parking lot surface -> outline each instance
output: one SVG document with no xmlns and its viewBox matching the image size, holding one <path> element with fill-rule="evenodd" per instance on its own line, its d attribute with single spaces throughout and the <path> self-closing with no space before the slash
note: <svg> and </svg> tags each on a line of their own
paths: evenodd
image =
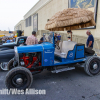
<svg viewBox="0 0 100 100">
<path fill-rule="evenodd" d="M 31 88 L 38 89 L 45 89 L 46 91 L 46 95 L 0 95 L 0 100 L 100 100 L 100 75 L 99 75 L 92 77 L 91 77 L 86 74 L 85 73 L 83 69 L 77 68 L 79 69 L 71 70 L 73 71 L 64 72 L 56 74 L 52 74 L 51 72 L 45 70 L 41 73 L 33 76 L 33 83 L 31 87 Z M 0 71 L 0 89 L 6 88 L 5 85 L 5 76 L 7 72 Z"/>
</svg>

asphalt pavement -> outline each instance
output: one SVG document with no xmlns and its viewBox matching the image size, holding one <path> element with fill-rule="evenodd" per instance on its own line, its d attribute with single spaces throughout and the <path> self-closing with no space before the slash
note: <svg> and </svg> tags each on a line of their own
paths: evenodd
<svg viewBox="0 0 100 100">
<path fill-rule="evenodd" d="M 88 76 L 81 67 L 81 68 L 70 71 L 64 72 L 62 72 L 57 74 L 53 74 L 50 72 L 45 70 L 41 73 L 33 76 L 33 83 L 31 87 L 31 88 L 40 89 L 45 89 L 46 91 L 46 95 L 0 95 L 0 100 L 100 100 L 100 75 L 99 75 L 92 77 Z M 0 89 L 6 88 L 5 85 L 5 76 L 7 72 L 0 71 Z"/>
</svg>

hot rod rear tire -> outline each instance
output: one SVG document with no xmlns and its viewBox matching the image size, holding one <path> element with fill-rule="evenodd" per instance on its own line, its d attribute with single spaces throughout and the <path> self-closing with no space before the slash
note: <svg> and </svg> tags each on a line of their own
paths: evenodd
<svg viewBox="0 0 100 100">
<path fill-rule="evenodd" d="M 100 58 L 96 56 L 91 56 L 93 57 L 88 57 L 85 63 L 84 70 L 89 76 L 94 76 L 99 74 L 100 72 Z"/>
<path fill-rule="evenodd" d="M 7 73 L 5 81 L 5 84 L 8 89 L 13 88 L 17 89 L 21 89 L 25 90 L 25 89 L 30 87 L 33 81 L 32 73 L 26 68 L 22 67 L 16 67 L 12 69 Z"/>
</svg>

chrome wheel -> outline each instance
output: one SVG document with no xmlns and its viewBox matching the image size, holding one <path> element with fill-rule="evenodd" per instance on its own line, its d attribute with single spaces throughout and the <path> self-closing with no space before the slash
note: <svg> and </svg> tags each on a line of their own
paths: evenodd
<svg viewBox="0 0 100 100">
<path fill-rule="evenodd" d="M 98 67 L 98 65 L 96 64 L 95 65 L 94 63 L 93 68 L 95 71 Z"/>
<path fill-rule="evenodd" d="M 12 83 L 11 81 L 12 86 L 16 87 L 17 88 L 24 86 L 27 82 L 27 76 L 26 75 L 22 73 L 23 74 L 16 74 L 16 75 L 12 77 Z"/>
<path fill-rule="evenodd" d="M 21 84 L 23 83 L 23 79 L 22 78 L 18 78 L 16 81 L 16 83 L 20 85 Z"/>
<path fill-rule="evenodd" d="M 7 71 L 8 69 L 7 64 L 8 66 L 8 62 L 4 62 L 0 64 L 2 65 L 0 66 L 3 71 Z"/>
</svg>

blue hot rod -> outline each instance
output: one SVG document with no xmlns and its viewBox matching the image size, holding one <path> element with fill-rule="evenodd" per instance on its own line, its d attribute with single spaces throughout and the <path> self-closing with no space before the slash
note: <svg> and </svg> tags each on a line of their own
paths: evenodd
<svg viewBox="0 0 100 100">
<path fill-rule="evenodd" d="M 26 46 L 16 47 L 14 48 L 15 52 L 15 57 L 13 60 L 13 64 L 9 66 L 9 70 L 12 65 L 14 67 L 7 73 L 5 83 L 7 88 L 12 88 L 25 89 L 30 87 L 32 83 L 33 80 L 32 75 L 33 75 L 37 74 L 41 72 L 45 69 L 46 69 L 52 72 L 53 73 L 57 73 L 61 72 L 75 69 L 76 65 L 77 66 L 83 67 L 86 73 L 91 76 L 97 75 L 100 71 L 100 58 L 96 56 L 94 51 L 90 49 L 85 48 L 85 45 L 83 44 L 77 44 L 76 42 L 70 41 L 64 41 L 59 43 L 59 49 L 55 44 L 54 37 L 54 33 L 49 33 L 51 34 L 45 34 L 45 36 L 43 38 L 43 43 L 35 45 Z M 62 66 L 63 65 L 65 66 Z"/>
</svg>

